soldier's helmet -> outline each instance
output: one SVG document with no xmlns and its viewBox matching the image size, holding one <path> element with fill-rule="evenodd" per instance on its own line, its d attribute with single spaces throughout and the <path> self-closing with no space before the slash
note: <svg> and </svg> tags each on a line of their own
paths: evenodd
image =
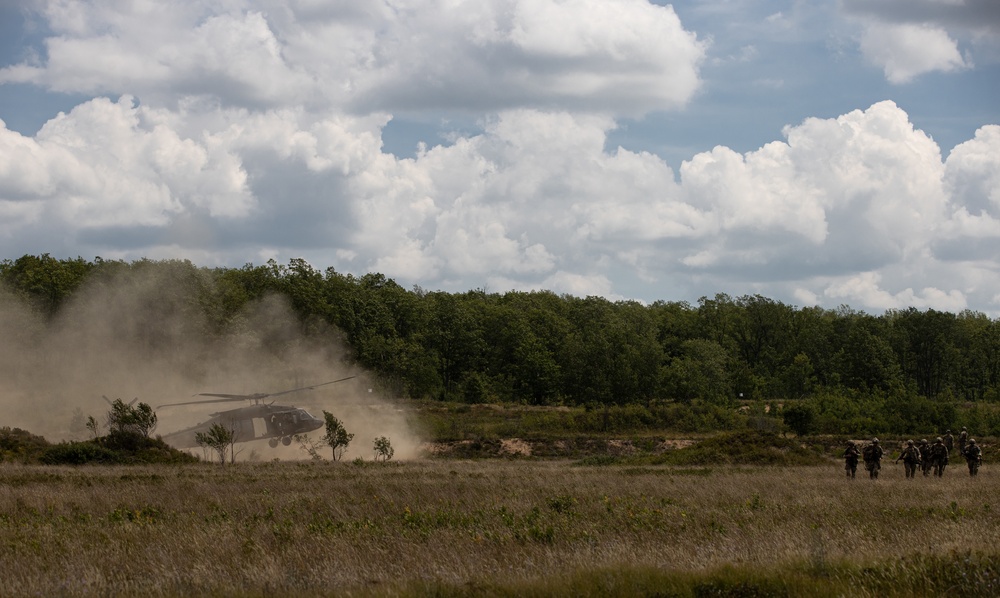
<svg viewBox="0 0 1000 598">
<path fill-rule="evenodd" d="M 927 444 L 928 442 L 928 440 L 926 439 L 922 439 L 920 442 L 923 444 Z"/>
<path fill-rule="evenodd" d="M 907 445 L 912 446 L 914 443 L 914 441 L 912 440 L 908 440 L 907 443 Z"/>
<path fill-rule="evenodd" d="M 879 439 L 877 438 L 873 438 L 872 442 L 873 444 L 877 444 L 879 443 Z"/>
<path fill-rule="evenodd" d="M 967 428 L 963 426 L 962 429 L 964 432 L 965 430 L 966 432 Z"/>
<path fill-rule="evenodd" d="M 850 446 L 855 446 L 855 442 L 852 440 L 848 440 L 847 443 Z"/>
<path fill-rule="evenodd" d="M 946 434 L 950 434 L 951 433 L 950 430 L 946 430 Z"/>
<path fill-rule="evenodd" d="M 976 444 L 976 443 L 975 439 L 970 439 L 969 444 Z"/>
<path fill-rule="evenodd" d="M 941 437 L 937 437 L 935 442 L 938 443 L 942 443 L 943 441 Z"/>
</svg>

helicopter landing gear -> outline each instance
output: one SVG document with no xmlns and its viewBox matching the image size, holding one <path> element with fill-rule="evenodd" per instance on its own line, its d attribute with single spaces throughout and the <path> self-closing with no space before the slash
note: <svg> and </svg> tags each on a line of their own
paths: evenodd
<svg viewBox="0 0 1000 598">
<path fill-rule="evenodd" d="M 268 444 L 270 448 L 275 448 L 278 444 L 278 439 L 274 438 L 272 438 L 268 440 Z"/>
<path fill-rule="evenodd" d="M 291 443 L 292 439 L 288 436 L 284 436 L 283 438 L 282 436 L 281 443 L 285 446 L 289 446 Z"/>
</svg>

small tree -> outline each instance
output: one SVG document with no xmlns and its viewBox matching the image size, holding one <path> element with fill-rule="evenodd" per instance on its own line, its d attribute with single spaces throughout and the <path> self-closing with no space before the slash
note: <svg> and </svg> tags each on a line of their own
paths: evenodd
<svg viewBox="0 0 1000 598">
<path fill-rule="evenodd" d="M 354 433 L 348 433 L 340 420 L 330 413 L 324 410 L 323 412 L 325 419 L 325 434 L 322 439 L 326 443 L 331 447 L 334 461 L 339 461 L 347 449 L 354 437 Z"/>
<path fill-rule="evenodd" d="M 148 438 L 156 428 L 157 424 L 157 416 L 155 412 L 149 404 L 140 401 L 137 406 L 132 409 L 132 419 L 131 424 L 134 430 L 143 436 Z"/>
<path fill-rule="evenodd" d="M 324 442 L 321 440 L 314 440 L 307 435 L 309 434 L 297 434 L 293 436 L 293 440 L 299 443 L 300 449 L 306 452 L 312 460 L 316 461 L 323 460 L 318 450 L 323 447 Z"/>
<path fill-rule="evenodd" d="M 390 440 L 386 437 L 382 436 L 375 439 L 374 444 L 375 462 L 381 461 L 386 462 L 392 458 L 394 454 L 394 450 L 391 445 Z"/>
<path fill-rule="evenodd" d="M 134 401 L 127 404 L 119 398 L 111 403 L 111 409 L 106 417 L 110 434 L 136 434 L 147 438 L 157 425 L 157 417 L 150 405 L 141 402 L 133 406 Z"/>
<path fill-rule="evenodd" d="M 89 430 L 95 440 L 99 437 L 100 433 L 99 424 L 93 416 L 88 416 L 87 420 L 85 425 L 87 430 Z"/>
<path fill-rule="evenodd" d="M 132 406 L 119 398 L 109 402 L 111 407 L 106 416 L 106 424 L 109 434 L 122 434 L 129 432 L 129 421 L 131 418 L 131 412 Z"/>
<path fill-rule="evenodd" d="M 219 423 L 215 423 L 211 427 L 208 432 L 198 432 L 195 436 L 195 440 L 200 446 L 209 448 L 216 451 L 220 459 L 220 465 L 224 466 L 226 461 L 226 455 L 227 451 L 234 444 L 235 438 L 235 431 L 226 427 Z"/>
</svg>

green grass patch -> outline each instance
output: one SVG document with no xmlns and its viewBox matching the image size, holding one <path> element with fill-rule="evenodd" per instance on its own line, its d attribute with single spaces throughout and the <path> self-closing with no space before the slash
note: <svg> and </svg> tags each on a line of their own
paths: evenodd
<svg viewBox="0 0 1000 598">
<path fill-rule="evenodd" d="M 666 452 L 659 456 L 663 463 L 675 465 L 710 465 L 715 464 L 738 465 L 769 465 L 774 466 L 815 465 L 823 463 L 826 459 L 821 451 L 803 446 L 798 440 L 786 438 L 774 433 L 749 430 L 724 433 L 710 437 L 687 448 Z"/>
<path fill-rule="evenodd" d="M 705 438 L 686 448 L 674 449 L 658 453 L 643 453 L 632 455 L 591 455 L 580 460 L 575 463 L 584 466 L 641 465 L 705 466 L 718 465 L 792 466 L 820 465 L 830 460 L 821 445 L 813 444 L 807 446 L 797 439 L 789 439 L 774 433 L 751 430 L 741 430 L 734 432 L 726 432 Z"/>
<path fill-rule="evenodd" d="M 626 566 L 551 575 L 542 579 L 505 583 L 489 582 L 458 585 L 435 581 L 407 583 L 398 593 L 403 596 L 471 597 L 532 597 L 575 596 L 583 598 L 596 597 L 756 598 L 874 596 L 905 597 L 945 595 L 966 598 L 995 597 L 1000 589 L 1000 554 L 955 552 L 938 556 L 915 554 L 869 566 L 839 564 L 823 567 L 789 565 L 765 567 L 745 567 L 727 566 L 700 572 Z"/>
</svg>

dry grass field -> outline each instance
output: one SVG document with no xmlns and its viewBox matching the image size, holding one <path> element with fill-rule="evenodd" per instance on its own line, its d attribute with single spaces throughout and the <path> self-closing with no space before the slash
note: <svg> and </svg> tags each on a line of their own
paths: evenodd
<svg viewBox="0 0 1000 598">
<path fill-rule="evenodd" d="M 845 480 L 840 466 L 777 468 L 689 468 L 574 465 L 567 461 L 503 460 L 428 460 L 382 464 L 364 463 L 296 462 L 134 467 L 54 467 L 0 464 L 0 596 L 100 596 L 553 595 L 770 596 L 996 595 L 1000 557 L 1000 474 L 988 465 L 975 480 L 957 465 L 942 478 L 903 479 L 902 466 L 888 465 L 881 480 Z"/>
</svg>

